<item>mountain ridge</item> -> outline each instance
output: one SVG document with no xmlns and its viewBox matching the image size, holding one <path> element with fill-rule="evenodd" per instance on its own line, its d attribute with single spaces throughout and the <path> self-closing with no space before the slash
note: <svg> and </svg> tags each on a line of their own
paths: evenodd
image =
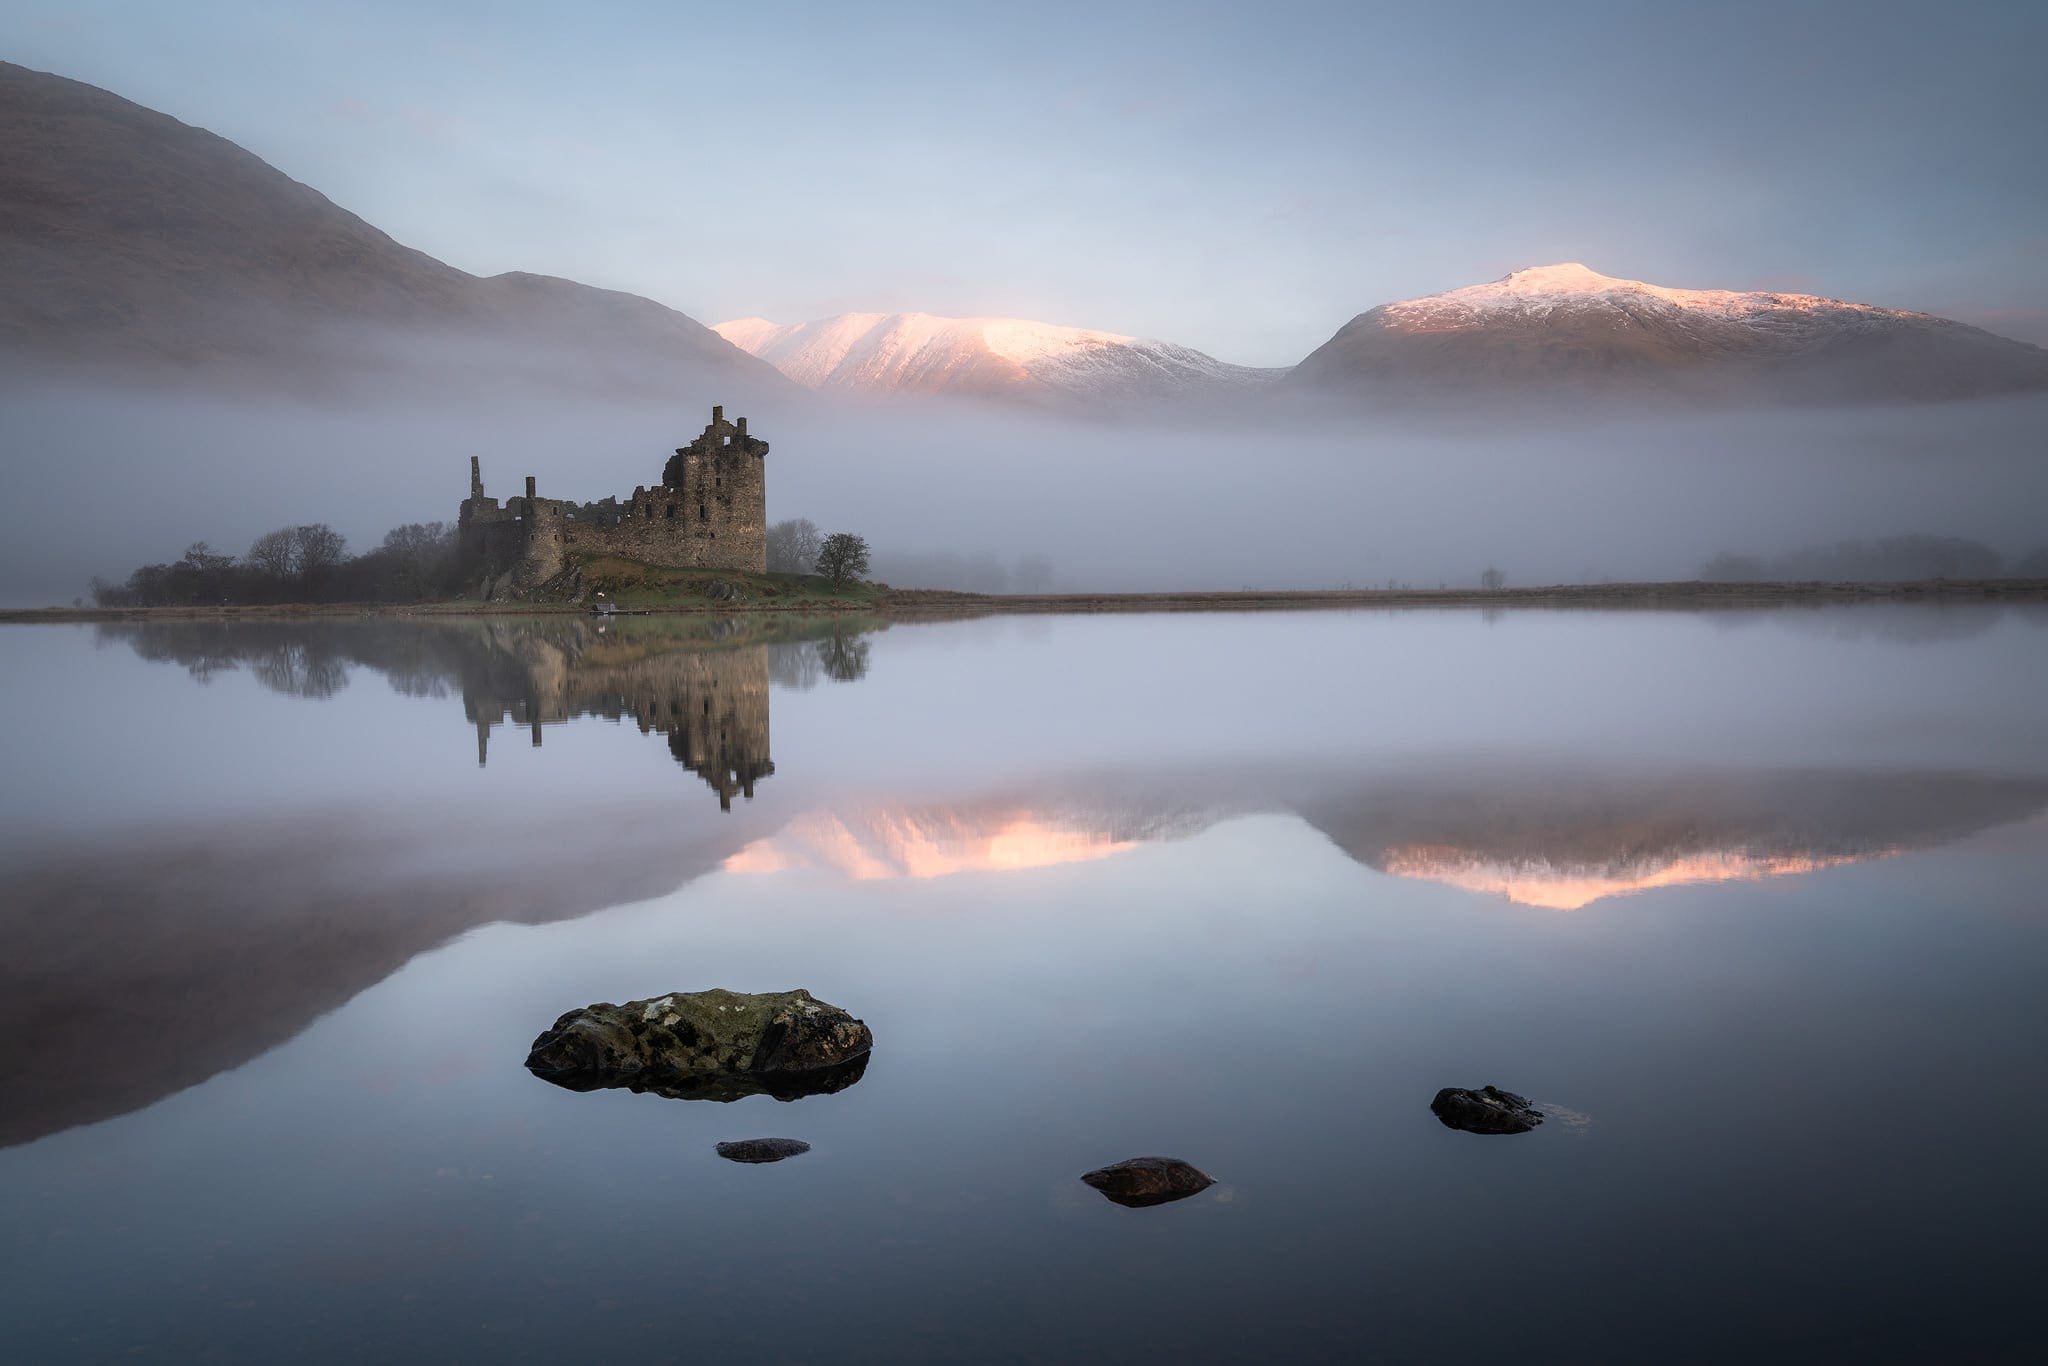
<svg viewBox="0 0 2048 1366">
<path fill-rule="evenodd" d="M 1495 281 L 1383 304 L 1357 315 L 1294 367 L 1238 366 L 1171 342 L 1016 318 L 852 312 L 790 325 L 743 317 L 710 327 L 646 297 L 522 271 L 477 277 L 408 246 L 227 139 L 82 82 L 0 61 L 0 349 L 17 384 L 47 377 L 142 377 L 280 391 L 489 385 L 609 396 L 734 400 L 816 393 L 998 399 L 1098 414 L 1179 413 L 1206 419 L 1250 397 L 1261 415 L 1320 401 L 1388 407 L 1589 398 L 1725 404 L 1860 404 L 1986 397 L 2048 390 L 2048 350 L 1933 315 L 1790 292 L 1679 289 L 1602 275 L 1575 261 L 1522 269 Z"/>
<path fill-rule="evenodd" d="M 1525 268 L 1495 281 L 1383 304 L 1358 315 L 1289 372 L 1282 385 L 1292 391 L 1394 404 L 1443 394 L 1524 396 L 1537 390 L 1697 399 L 1749 398 L 1792 403 L 1923 401 L 2048 390 L 2048 351 L 1933 315 L 1783 292 L 1679 289 L 1602 275 L 1576 262 Z"/>
<path fill-rule="evenodd" d="M 733 382 L 757 392 L 787 389 L 781 375 L 729 345 L 698 321 L 649 299 L 522 271 L 477 277 L 404 244 L 226 138 L 82 82 L 0 61 L 0 347 L 27 356 L 44 369 L 273 377 L 291 369 L 331 379 L 357 369 L 389 378 L 421 364 L 467 366 L 475 373 L 514 372 L 567 387 L 644 388 L 657 393 L 692 379 Z"/>
<path fill-rule="evenodd" d="M 1095 404 L 1170 402 L 1177 399 L 1221 399 L 1262 389 L 1282 372 L 1230 364 L 1178 344 L 1103 331 L 1008 317 L 953 317 L 916 313 L 847 313 L 795 324 L 779 324 L 757 317 L 728 320 L 713 327 L 727 341 L 772 364 L 788 378 L 816 391 L 906 393 Z"/>
</svg>

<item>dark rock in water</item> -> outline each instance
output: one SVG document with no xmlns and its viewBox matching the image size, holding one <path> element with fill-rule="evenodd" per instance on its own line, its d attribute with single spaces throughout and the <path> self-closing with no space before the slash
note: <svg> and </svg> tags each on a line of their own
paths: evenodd
<svg viewBox="0 0 2048 1366">
<path fill-rule="evenodd" d="M 1431 1103 L 1431 1111 L 1448 1127 L 1478 1134 L 1511 1134 L 1529 1131 L 1541 1123 L 1544 1117 L 1526 1098 L 1489 1085 L 1479 1089 L 1445 1088 L 1439 1091 Z"/>
<path fill-rule="evenodd" d="M 1184 1161 L 1162 1157 L 1138 1157 L 1085 1173 L 1080 1179 L 1117 1204 L 1129 1207 L 1146 1207 L 1175 1201 L 1198 1193 L 1213 1184 L 1212 1178 Z"/>
<path fill-rule="evenodd" d="M 716 1145 L 718 1155 L 731 1161 L 754 1164 L 777 1162 L 809 1151 L 811 1145 L 804 1141 L 782 1138 L 755 1139 L 721 1142 Z"/>
<path fill-rule="evenodd" d="M 618 1087 L 674 1098 L 728 1101 L 763 1093 L 784 1100 L 842 1090 L 860 1080 L 874 1040 L 866 1025 L 841 1008 L 817 1001 L 806 991 L 751 994 L 714 990 L 669 995 L 621 1004 L 599 1003 L 566 1013 L 535 1040 L 525 1065 L 540 1078 L 576 1091 Z"/>
</svg>

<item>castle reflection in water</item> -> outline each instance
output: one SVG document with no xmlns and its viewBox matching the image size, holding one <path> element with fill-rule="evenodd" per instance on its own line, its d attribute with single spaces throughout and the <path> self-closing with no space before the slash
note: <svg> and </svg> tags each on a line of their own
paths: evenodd
<svg viewBox="0 0 2048 1366">
<path fill-rule="evenodd" d="M 175 623 L 101 626 L 102 637 L 123 639 L 145 657 L 178 662 L 201 678 L 243 667 L 268 688 L 296 696 L 322 699 L 345 688 L 354 665 L 382 672 L 399 692 L 415 695 L 461 694 L 465 714 L 476 730 L 478 765 L 487 765 L 492 732 L 502 725 L 526 729 L 534 748 L 543 745 L 544 728 L 589 716 L 636 723 L 642 734 L 665 736 L 674 759 L 716 792 L 721 810 L 731 811 L 734 798 L 752 799 L 757 782 L 776 773 L 771 750 L 770 685 L 807 688 L 821 681 L 850 682 L 866 675 L 870 621 L 846 618 L 627 618 L 601 622 L 569 617 L 429 621 L 206 625 Z"/>
<path fill-rule="evenodd" d="M 665 734 L 672 756 L 717 792 L 721 809 L 730 810 L 734 796 L 752 799 L 757 781 L 776 772 L 771 755 L 768 649 L 764 646 L 642 654 L 628 649 L 623 657 L 600 636 L 594 645 L 573 653 L 552 643 L 535 649 L 522 691 L 505 697 L 485 689 L 465 690 L 464 709 L 476 729 L 479 766 L 486 764 L 491 731 L 503 723 L 527 728 L 535 748 L 543 744 L 543 727 L 586 716 L 635 721 L 642 734 Z"/>
</svg>

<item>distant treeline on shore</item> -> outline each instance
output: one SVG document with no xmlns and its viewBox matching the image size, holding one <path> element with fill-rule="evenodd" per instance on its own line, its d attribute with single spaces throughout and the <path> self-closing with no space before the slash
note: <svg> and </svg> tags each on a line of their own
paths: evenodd
<svg viewBox="0 0 2048 1366">
<path fill-rule="evenodd" d="M 259 537 L 242 557 L 215 553 L 205 541 L 193 544 L 177 562 L 141 566 L 119 584 L 95 577 L 90 588 L 93 605 L 108 608 L 344 603 L 407 603 L 449 599 L 461 593 L 454 526 L 444 521 L 396 527 L 372 550 L 350 557 L 344 537 L 323 523 L 279 529 Z M 2008 562 L 1993 548 L 1967 538 L 1905 535 L 1871 540 L 1850 540 L 1765 556 L 1723 552 L 1699 567 L 1698 580 L 1707 583 L 1876 583 L 2048 579 L 2048 545 Z M 1051 588 L 1052 568 L 1042 555 L 1025 557 L 1013 572 L 989 556 L 876 554 L 876 577 L 899 588 L 977 593 L 1045 594 Z M 770 528 L 770 571 L 808 573 L 820 539 L 810 522 L 799 518 Z M 1490 568 L 1479 585 L 1488 592 L 1506 587 L 1505 574 Z"/>
<path fill-rule="evenodd" d="M 2048 578 L 2048 546 L 2040 547 L 2008 564 L 1995 549 L 1970 539 L 1927 535 L 1906 535 L 1870 540 L 1849 540 L 1768 556 L 1722 553 L 1700 567 L 1699 578 L 1709 582 L 1904 582 L 2014 578 Z"/>
<path fill-rule="evenodd" d="M 94 604 L 101 607 L 252 605 L 287 603 L 403 603 L 445 598 L 458 592 L 455 526 L 447 522 L 412 523 L 391 530 L 375 549 L 350 557 L 344 537 L 324 523 L 281 528 L 258 537 L 242 557 L 214 552 L 208 542 L 196 542 L 175 562 L 141 566 L 119 584 L 95 577 L 90 590 Z"/>
</svg>

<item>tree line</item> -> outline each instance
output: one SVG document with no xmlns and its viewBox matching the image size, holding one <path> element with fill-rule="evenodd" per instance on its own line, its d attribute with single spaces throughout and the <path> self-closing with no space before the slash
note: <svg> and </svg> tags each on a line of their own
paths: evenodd
<svg viewBox="0 0 2048 1366">
<path fill-rule="evenodd" d="M 458 591 L 455 525 L 439 521 L 407 524 L 390 530 L 375 549 L 350 557 L 345 538 L 325 522 L 282 528 L 260 535 L 241 557 L 215 552 L 208 542 L 194 542 L 176 562 L 141 566 L 119 583 L 95 577 L 90 586 L 94 604 L 104 607 L 198 606 L 237 604 L 367 602 L 414 602 L 449 596 Z"/>
<path fill-rule="evenodd" d="M 1700 566 L 1699 577 L 1708 582 L 1873 582 L 1947 579 L 2048 578 L 2048 545 L 2006 564 L 2003 556 L 1987 545 L 1966 538 L 1925 535 L 1905 535 L 1878 539 L 1841 541 L 1828 545 L 1807 547 L 1773 556 L 1722 553 Z"/>
<path fill-rule="evenodd" d="M 345 537 L 324 522 L 280 528 L 257 537 L 241 557 L 216 552 L 207 541 L 194 542 L 175 562 L 143 565 L 119 583 L 95 576 L 90 587 L 92 602 L 103 607 L 210 606 L 236 604 L 417 602 L 452 597 L 463 591 L 458 562 L 456 525 L 437 521 L 407 524 L 390 530 L 376 548 L 351 557 Z M 849 532 L 823 536 L 809 519 L 797 519 L 769 528 L 769 568 L 776 572 L 815 573 L 842 585 L 869 573 L 867 541 Z"/>
</svg>

